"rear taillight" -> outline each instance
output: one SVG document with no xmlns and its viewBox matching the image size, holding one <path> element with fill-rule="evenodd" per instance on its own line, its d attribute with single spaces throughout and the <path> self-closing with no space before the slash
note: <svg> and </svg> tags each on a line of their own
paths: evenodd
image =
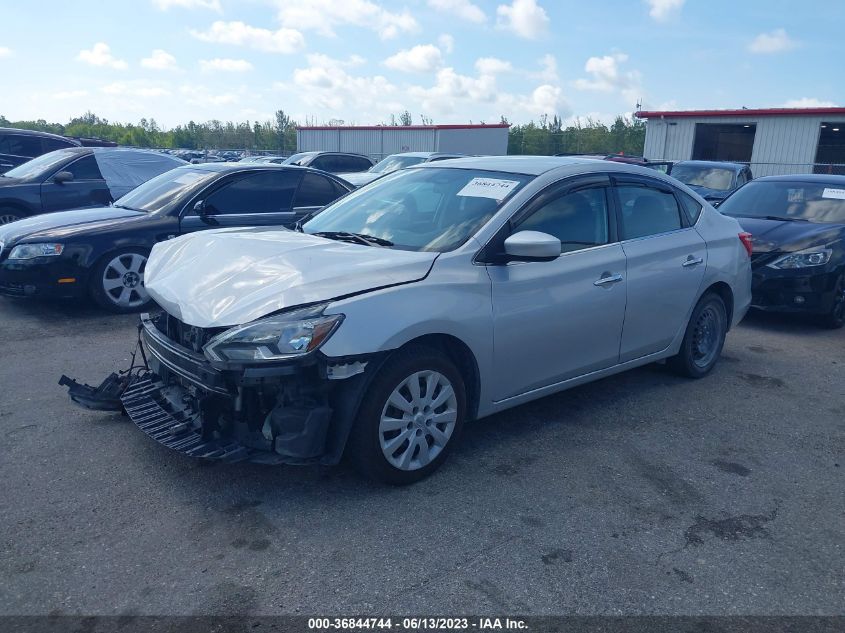
<svg viewBox="0 0 845 633">
<path fill-rule="evenodd" d="M 749 257 L 752 255 L 753 248 L 752 239 L 752 234 L 747 232 L 742 232 L 738 234 L 739 238 L 746 250 Z"/>
</svg>

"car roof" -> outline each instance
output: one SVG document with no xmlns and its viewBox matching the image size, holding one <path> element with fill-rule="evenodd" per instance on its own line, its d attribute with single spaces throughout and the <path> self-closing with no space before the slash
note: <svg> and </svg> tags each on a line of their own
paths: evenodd
<svg viewBox="0 0 845 633">
<path fill-rule="evenodd" d="M 11 133 L 18 135 L 38 136 L 40 137 L 49 138 L 66 141 L 71 143 L 80 144 L 77 140 L 60 135 L 36 130 L 31 130 L 14 128 L 0 127 L 0 134 Z"/>
<path fill-rule="evenodd" d="M 242 171 L 265 170 L 299 170 L 317 173 L 331 177 L 337 180 L 342 180 L 333 174 L 312 168 L 295 165 L 285 165 L 274 163 L 252 163 L 230 162 L 225 161 L 221 162 L 179 165 L 178 169 L 186 169 L 219 173 L 226 173 Z"/>
<path fill-rule="evenodd" d="M 753 182 L 802 182 L 816 184 L 830 184 L 839 187 L 845 187 L 845 175 L 825 174 L 795 174 L 791 175 L 787 175 L 767 176 L 755 179 Z"/>
<path fill-rule="evenodd" d="M 537 176 L 550 171 L 558 169 L 569 168 L 573 173 L 587 171 L 617 170 L 626 171 L 630 169 L 633 173 L 647 173 L 651 175 L 658 173 L 650 169 L 646 171 L 638 166 L 619 162 L 597 160 L 590 158 L 546 156 L 481 156 L 475 157 L 457 158 L 423 164 L 414 168 L 459 168 L 492 171 L 508 172 L 517 174 Z"/>
<path fill-rule="evenodd" d="M 737 171 L 747 166 L 742 163 L 727 161 L 716 161 L 694 160 L 684 160 L 675 162 L 673 166 L 684 165 L 690 164 L 705 167 L 732 169 Z"/>
</svg>

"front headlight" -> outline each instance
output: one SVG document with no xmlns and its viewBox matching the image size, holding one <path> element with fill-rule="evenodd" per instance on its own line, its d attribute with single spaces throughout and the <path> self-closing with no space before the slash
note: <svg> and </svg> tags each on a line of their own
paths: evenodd
<svg viewBox="0 0 845 633">
<path fill-rule="evenodd" d="M 328 304 L 323 304 L 262 319 L 227 330 L 210 340 L 202 350 L 210 361 L 251 362 L 276 361 L 301 356 L 316 350 L 329 338 L 343 319 L 343 315 L 322 315 Z"/>
<path fill-rule="evenodd" d="M 9 255 L 8 259 L 13 260 L 23 260 L 46 256 L 59 256 L 63 251 L 63 245 L 55 243 L 38 243 L 34 244 L 21 244 L 13 247 Z"/>
<path fill-rule="evenodd" d="M 772 262 L 767 266 L 777 269 L 795 269 L 825 265 L 829 262 L 832 255 L 832 249 L 821 247 L 814 247 L 805 250 L 783 256 Z"/>
</svg>

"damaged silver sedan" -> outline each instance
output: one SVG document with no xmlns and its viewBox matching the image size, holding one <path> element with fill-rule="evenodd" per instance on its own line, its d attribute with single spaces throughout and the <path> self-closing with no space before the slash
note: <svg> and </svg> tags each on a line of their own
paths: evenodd
<svg viewBox="0 0 845 633">
<path fill-rule="evenodd" d="M 196 457 L 234 461 L 335 464 L 346 454 L 365 474 L 397 485 L 416 481 L 436 470 L 454 448 L 464 423 L 576 385 L 662 359 L 678 372 L 697 379 L 710 372 L 718 360 L 727 330 L 744 316 L 750 301 L 749 237 L 734 220 L 721 215 L 688 188 L 653 171 L 619 163 L 544 157 L 487 157 L 445 161 L 397 172 L 336 202 L 294 231 L 260 228 L 211 230 L 162 242 L 154 247 L 145 272 L 146 289 L 164 311 L 140 317 L 140 361 L 95 389 L 63 377 L 73 400 L 92 408 L 123 409 L 137 426 L 166 446 Z"/>
</svg>

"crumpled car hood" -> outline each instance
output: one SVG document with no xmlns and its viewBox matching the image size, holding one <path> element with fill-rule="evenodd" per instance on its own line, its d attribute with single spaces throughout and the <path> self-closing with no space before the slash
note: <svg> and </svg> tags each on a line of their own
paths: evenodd
<svg viewBox="0 0 845 633">
<path fill-rule="evenodd" d="M 190 325 L 205 328 L 239 325 L 286 308 L 323 301 L 388 286 L 421 280 L 428 273 L 438 253 L 406 251 L 340 242 L 287 230 L 270 230 L 258 227 L 251 229 L 238 228 L 203 231 L 159 243 L 153 248 L 145 270 L 145 286 L 152 298 L 169 313 Z"/>
</svg>

